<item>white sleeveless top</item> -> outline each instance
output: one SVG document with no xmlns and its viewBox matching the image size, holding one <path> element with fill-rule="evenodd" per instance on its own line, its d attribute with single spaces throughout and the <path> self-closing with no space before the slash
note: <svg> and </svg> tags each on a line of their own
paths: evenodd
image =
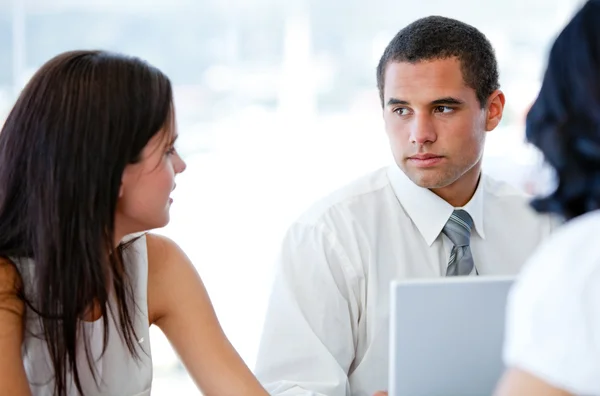
<svg viewBox="0 0 600 396">
<path fill-rule="evenodd" d="M 504 354 L 505 365 L 522 369 L 542 379 L 553 386 L 563 389 L 574 395 L 600 396 L 600 250 L 598 244 L 598 231 L 600 227 L 600 209 L 572 219 L 561 227 L 531 256 L 510 293 L 507 306 Z"/>
<path fill-rule="evenodd" d="M 152 364 L 149 334 L 149 325 L 147 301 L 148 264 L 146 239 L 143 235 L 124 252 L 124 261 L 133 286 L 136 306 L 135 315 L 132 319 L 138 340 L 139 360 L 132 356 L 118 331 L 118 326 L 109 313 L 108 318 L 109 336 L 105 352 L 102 356 L 103 336 L 103 324 L 101 319 L 94 322 L 83 322 L 82 327 L 89 337 L 90 349 L 97 375 L 98 384 L 95 382 L 87 362 L 83 338 L 79 339 L 77 345 L 77 359 L 81 385 L 85 396 L 103 395 L 116 396 L 150 396 L 152 377 Z M 52 396 L 54 388 L 54 375 L 46 341 L 35 335 L 42 334 L 39 316 L 27 308 L 26 329 L 22 350 L 22 355 L 27 376 L 33 396 Z M 35 267 L 31 260 L 13 260 L 19 268 L 27 295 L 33 291 L 31 285 Z M 69 372 L 67 379 L 68 395 L 79 395 Z M 111 295 L 109 302 L 115 313 L 118 311 Z"/>
</svg>

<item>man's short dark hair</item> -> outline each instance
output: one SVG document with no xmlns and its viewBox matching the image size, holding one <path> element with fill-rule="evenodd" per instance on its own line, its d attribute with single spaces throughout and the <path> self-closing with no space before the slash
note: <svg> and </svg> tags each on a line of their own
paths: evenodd
<svg viewBox="0 0 600 396">
<path fill-rule="evenodd" d="M 461 63 L 463 78 L 466 84 L 475 90 L 477 98 L 483 109 L 489 96 L 499 88 L 499 75 L 497 62 L 493 48 L 484 34 L 468 24 L 452 19 L 439 16 L 430 16 L 418 20 L 410 24 L 398 32 L 388 45 L 381 58 L 377 70 L 377 82 L 382 106 L 384 101 L 384 89 L 386 66 L 392 62 L 403 62 L 416 63 L 422 61 L 445 59 L 457 57 Z"/>
</svg>

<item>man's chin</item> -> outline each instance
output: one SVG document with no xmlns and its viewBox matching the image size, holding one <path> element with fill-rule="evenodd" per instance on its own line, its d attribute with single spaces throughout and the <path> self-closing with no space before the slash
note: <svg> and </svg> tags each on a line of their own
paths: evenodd
<svg viewBox="0 0 600 396">
<path fill-rule="evenodd" d="M 445 187 L 452 183 L 440 177 L 431 177 L 432 175 L 408 175 L 409 178 L 413 183 L 422 188 L 433 189 L 437 189 Z"/>
</svg>

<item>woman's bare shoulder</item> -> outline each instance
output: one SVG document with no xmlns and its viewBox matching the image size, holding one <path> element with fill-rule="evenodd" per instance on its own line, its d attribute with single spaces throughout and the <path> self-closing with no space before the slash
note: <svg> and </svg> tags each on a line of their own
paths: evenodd
<svg viewBox="0 0 600 396">
<path fill-rule="evenodd" d="M 156 234 L 148 233 L 146 236 L 146 242 L 148 255 L 149 271 L 160 271 L 165 266 L 172 266 L 173 264 L 177 265 L 177 262 L 187 262 L 189 260 L 181 248 L 172 240 L 168 237 Z"/>
<path fill-rule="evenodd" d="M 11 314 L 15 314 L 18 316 L 22 316 L 24 311 L 24 304 L 22 300 L 19 296 L 19 292 L 22 286 L 22 280 L 17 268 L 13 262 L 4 257 L 0 257 L 0 310 Z"/>
</svg>

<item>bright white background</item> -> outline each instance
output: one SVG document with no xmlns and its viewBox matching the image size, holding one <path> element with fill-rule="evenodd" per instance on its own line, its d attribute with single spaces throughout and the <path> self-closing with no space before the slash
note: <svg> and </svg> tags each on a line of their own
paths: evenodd
<svg viewBox="0 0 600 396">
<path fill-rule="evenodd" d="M 249 366 L 253 366 L 278 245 L 288 224 L 310 203 L 347 182 L 391 161 L 383 130 L 374 70 L 385 45 L 401 27 L 421 16 L 435 14 L 458 18 L 481 29 L 494 44 L 501 68 L 501 85 L 508 98 L 503 124 L 488 137 L 484 167 L 488 172 L 533 193 L 546 189 L 550 178 L 536 152 L 523 143 L 523 123 L 526 112 L 537 92 L 550 43 L 582 0 L 507 0 L 500 2 L 473 0 L 407 2 L 395 0 L 93 0 L 0 0 L 0 124 L 25 82 L 41 64 L 58 53 L 69 49 L 94 48 L 114 50 L 142 57 L 166 72 L 174 83 L 180 133 L 179 149 L 189 166 L 178 179 L 170 225 L 161 231 L 177 241 L 193 260 L 205 282 L 225 332 Z M 154 395 L 197 393 L 160 331 L 152 330 L 152 344 L 155 367 Z"/>
</svg>

